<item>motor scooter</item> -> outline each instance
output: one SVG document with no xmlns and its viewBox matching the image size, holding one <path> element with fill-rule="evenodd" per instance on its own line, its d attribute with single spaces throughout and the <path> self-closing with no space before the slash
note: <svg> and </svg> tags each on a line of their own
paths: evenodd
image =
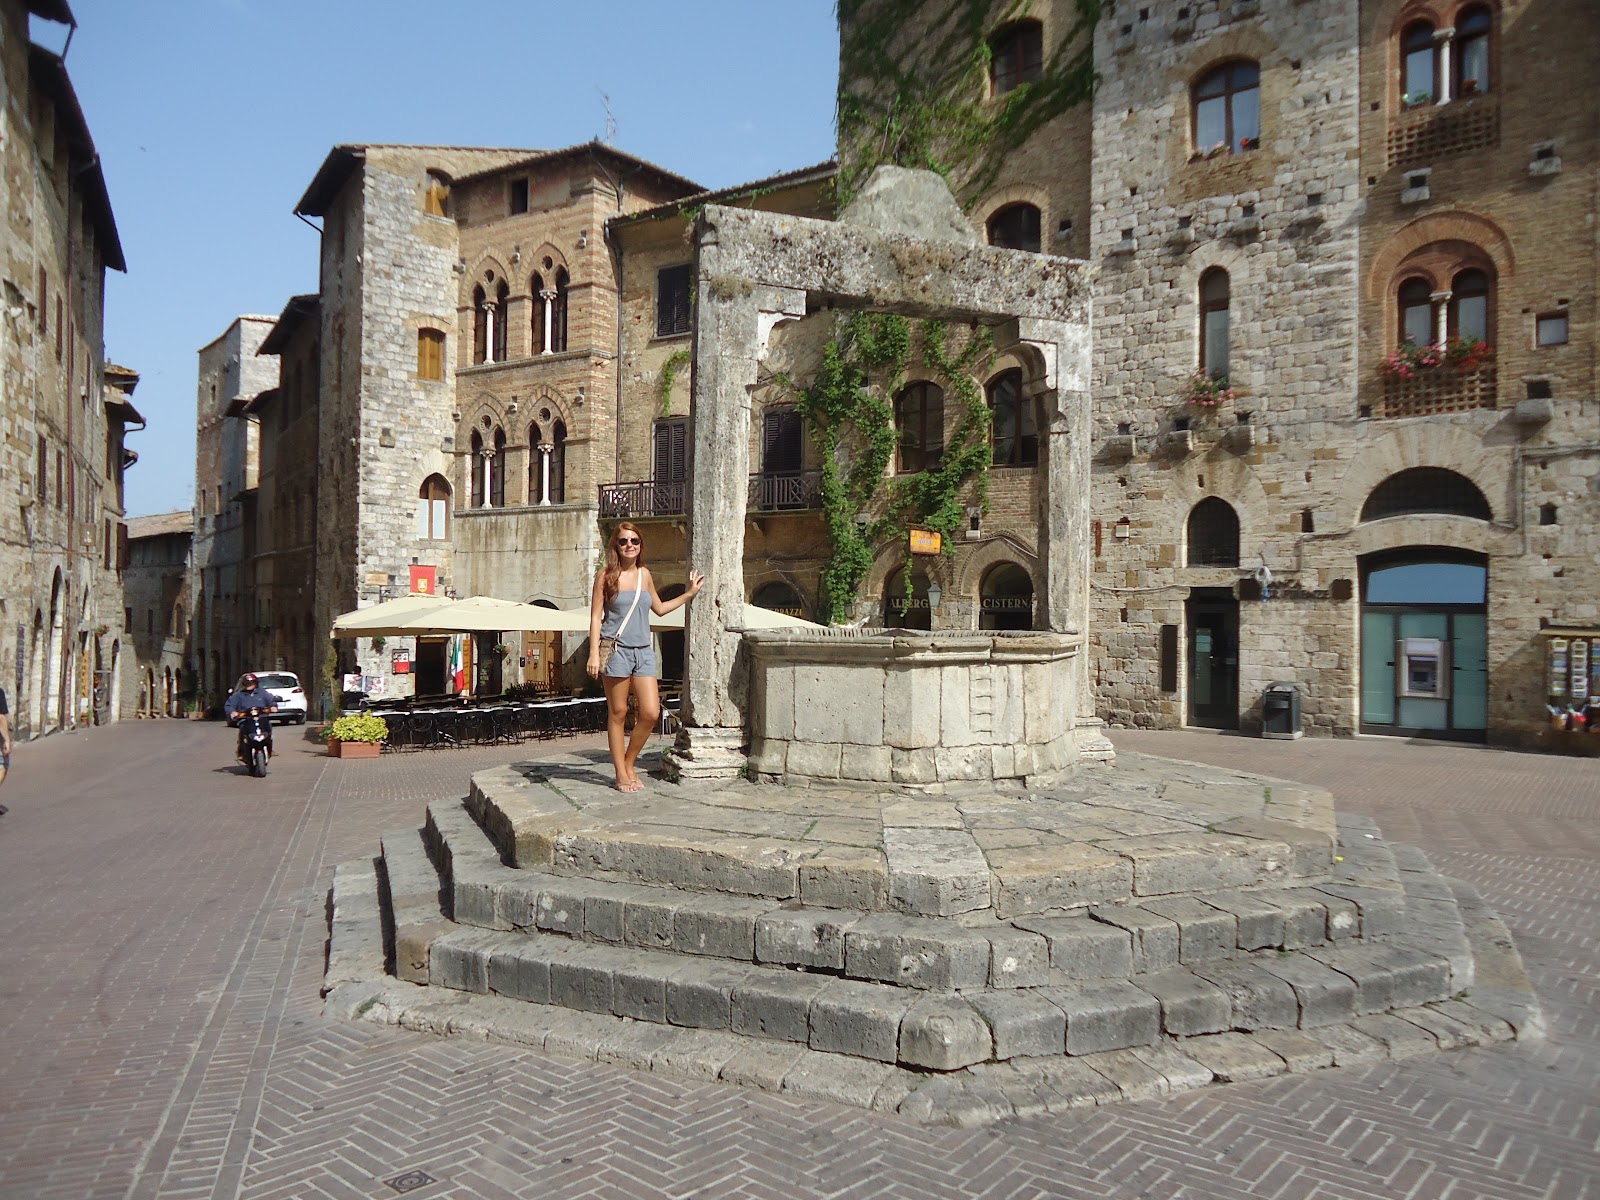
<svg viewBox="0 0 1600 1200">
<path fill-rule="evenodd" d="M 251 709 L 238 719 L 243 756 L 249 775 L 263 779 L 267 774 L 269 758 L 268 742 L 270 725 L 263 711 L 259 709 Z"/>
</svg>

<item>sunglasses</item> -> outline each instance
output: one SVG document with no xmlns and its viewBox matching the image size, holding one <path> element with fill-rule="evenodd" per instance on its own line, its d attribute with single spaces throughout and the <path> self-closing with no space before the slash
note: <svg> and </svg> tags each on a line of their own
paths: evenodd
<svg viewBox="0 0 1600 1200">
<path fill-rule="evenodd" d="M 635 537 L 623 537 L 617 539 L 616 544 L 620 546 L 627 545 L 642 545 L 642 539 Z"/>
</svg>

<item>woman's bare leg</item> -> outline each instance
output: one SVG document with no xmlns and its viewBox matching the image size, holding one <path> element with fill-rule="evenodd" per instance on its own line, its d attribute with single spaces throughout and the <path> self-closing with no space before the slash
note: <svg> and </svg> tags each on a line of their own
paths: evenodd
<svg viewBox="0 0 1600 1200">
<path fill-rule="evenodd" d="M 631 763 L 626 757 L 625 726 L 631 677 L 614 677 L 602 675 L 608 710 L 607 715 L 607 740 L 618 790 L 634 790 L 638 783 L 631 773 Z"/>
<path fill-rule="evenodd" d="M 635 768 L 637 759 L 653 732 L 660 715 L 659 687 L 657 677 L 640 675 L 632 677 L 633 693 L 635 701 L 635 724 L 624 759 L 628 783 L 642 787 Z"/>
</svg>

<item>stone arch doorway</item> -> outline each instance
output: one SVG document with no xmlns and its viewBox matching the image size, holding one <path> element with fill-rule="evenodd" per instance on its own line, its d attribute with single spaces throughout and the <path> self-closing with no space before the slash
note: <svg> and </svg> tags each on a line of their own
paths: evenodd
<svg viewBox="0 0 1600 1200">
<path fill-rule="evenodd" d="M 755 606 L 803 619 L 810 618 L 804 599 L 795 587 L 783 580 L 774 580 L 763 584 L 754 591 L 750 602 Z"/>
<path fill-rule="evenodd" d="M 979 590 L 979 628 L 985 630 L 1028 630 L 1033 629 L 1034 583 L 1026 569 L 1017 564 L 1008 562 L 995 565 L 983 577 Z"/>
<path fill-rule="evenodd" d="M 932 626 L 932 608 L 929 591 L 929 578 L 925 572 L 913 568 L 910 574 L 908 592 L 906 572 L 902 569 L 891 573 L 885 583 L 883 614 L 883 627 L 888 628 L 901 628 L 911 630 L 930 631 Z"/>
<path fill-rule="evenodd" d="M 1364 556 L 1361 562 L 1361 732 L 1478 742 L 1485 741 L 1487 722 L 1487 559 L 1481 555 L 1439 547 L 1411 547 Z"/>
</svg>

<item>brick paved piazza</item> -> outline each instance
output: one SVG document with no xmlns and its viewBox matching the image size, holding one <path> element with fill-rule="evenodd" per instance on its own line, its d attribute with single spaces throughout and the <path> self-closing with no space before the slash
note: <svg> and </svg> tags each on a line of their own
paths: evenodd
<svg viewBox="0 0 1600 1200">
<path fill-rule="evenodd" d="M 264 782 L 233 774 L 230 735 L 217 724 L 131 723 L 20 747 L 1 797 L 12 810 L 0 823 L 0 1197 L 396 1197 L 384 1181 L 417 1171 L 435 1179 L 404 1194 L 419 1197 L 1111 1197 L 1117 1200 L 1242 1197 L 1365 1198 L 1600 1198 L 1600 763 L 1381 740 L 1268 742 L 1207 734 L 1112 732 L 1123 748 L 1293 778 L 1333 789 L 1343 810 L 1375 817 L 1389 838 L 1421 845 L 1439 869 L 1472 881 L 1509 924 L 1546 1009 L 1548 1039 L 1189 1092 L 1173 1098 L 971 1130 L 918 1127 L 893 1117 L 711 1084 L 695 1084 L 486 1044 L 438 1040 L 374 1025 L 333 1023 L 320 1015 L 326 892 L 335 862 L 376 851 L 380 832 L 420 824 L 426 800 L 462 793 L 471 770 L 536 754 L 538 747 L 396 755 L 374 762 L 332 761 L 284 730 L 277 770 Z"/>
</svg>

